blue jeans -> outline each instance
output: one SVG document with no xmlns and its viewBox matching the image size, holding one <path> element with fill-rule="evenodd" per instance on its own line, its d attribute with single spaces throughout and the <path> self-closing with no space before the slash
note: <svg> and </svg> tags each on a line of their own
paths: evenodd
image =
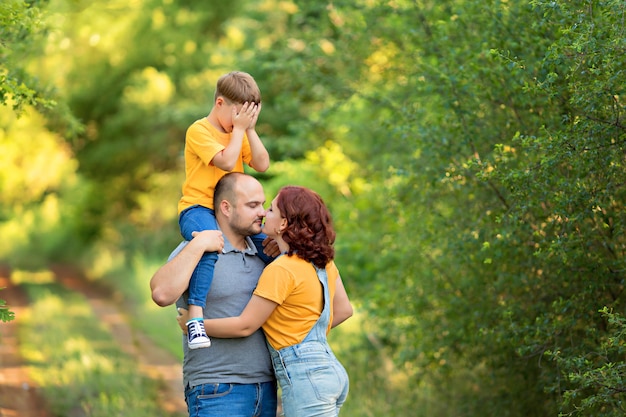
<svg viewBox="0 0 626 417">
<path fill-rule="evenodd" d="M 346 370 L 336 358 L 326 343 L 311 341 L 281 349 L 279 354 L 273 355 L 273 366 L 282 391 L 282 404 L 285 417 L 321 416 L 328 417 L 338 416 L 340 408 L 346 400 L 349 388 L 349 380 Z"/>
<path fill-rule="evenodd" d="M 189 282 L 188 304 L 202 307 L 204 309 L 206 306 L 206 298 L 213 279 L 214 267 L 217 260 L 217 252 L 205 252 L 193 272 Z M 195 205 L 182 211 L 179 217 L 179 223 L 181 234 L 188 241 L 192 240 L 192 231 L 214 230 L 218 230 L 215 214 L 213 210 L 199 205 Z"/>
<path fill-rule="evenodd" d="M 252 384 L 230 384 L 226 383 L 214 384 L 205 384 L 185 389 L 185 398 L 187 402 L 189 417 L 276 417 L 277 401 L 276 382 L 267 382 Z"/>
</svg>

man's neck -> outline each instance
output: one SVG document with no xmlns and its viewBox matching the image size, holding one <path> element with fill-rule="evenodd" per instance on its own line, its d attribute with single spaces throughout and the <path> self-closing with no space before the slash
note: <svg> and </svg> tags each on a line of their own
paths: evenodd
<svg viewBox="0 0 626 417">
<path fill-rule="evenodd" d="M 226 228 L 219 227 L 225 237 L 233 248 L 243 251 L 249 248 L 247 243 L 246 236 L 242 236 L 242 235 L 234 232 L 230 229 Z"/>
<path fill-rule="evenodd" d="M 242 251 L 249 249 L 249 246 L 245 237 L 240 236 L 234 240 L 231 240 L 231 239 L 227 237 L 232 246 L 236 249 Z"/>
</svg>

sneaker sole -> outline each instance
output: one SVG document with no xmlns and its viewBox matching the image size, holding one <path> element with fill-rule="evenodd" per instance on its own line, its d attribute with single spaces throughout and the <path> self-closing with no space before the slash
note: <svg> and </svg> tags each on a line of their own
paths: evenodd
<svg viewBox="0 0 626 417">
<path fill-rule="evenodd" d="M 209 342 L 204 342 L 202 343 L 198 343 L 191 345 L 192 344 L 188 344 L 189 349 L 194 349 L 207 348 L 211 346 L 211 343 Z"/>
</svg>

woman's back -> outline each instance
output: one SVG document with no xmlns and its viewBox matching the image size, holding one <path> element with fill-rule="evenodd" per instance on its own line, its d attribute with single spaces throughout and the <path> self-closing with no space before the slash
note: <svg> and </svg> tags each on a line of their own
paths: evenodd
<svg viewBox="0 0 626 417">
<path fill-rule="evenodd" d="M 279 304 L 262 327 L 269 342 L 276 350 L 302 342 L 319 318 L 323 307 L 323 288 L 319 280 L 315 267 L 310 263 L 294 255 L 290 256 L 283 255 L 266 267 L 260 279 L 254 294 Z M 327 265 L 330 299 L 334 296 L 336 280 L 338 276 L 338 270 L 332 261 Z M 332 324 L 332 308 L 330 320 Z"/>
</svg>

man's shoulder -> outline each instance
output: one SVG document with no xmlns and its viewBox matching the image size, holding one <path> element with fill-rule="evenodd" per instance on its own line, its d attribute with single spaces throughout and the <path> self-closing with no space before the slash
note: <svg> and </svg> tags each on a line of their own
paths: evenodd
<svg viewBox="0 0 626 417">
<path fill-rule="evenodd" d="M 189 242 L 189 241 L 184 240 L 175 248 L 169 256 L 168 258 L 168 262 L 178 255 Z"/>
</svg>

